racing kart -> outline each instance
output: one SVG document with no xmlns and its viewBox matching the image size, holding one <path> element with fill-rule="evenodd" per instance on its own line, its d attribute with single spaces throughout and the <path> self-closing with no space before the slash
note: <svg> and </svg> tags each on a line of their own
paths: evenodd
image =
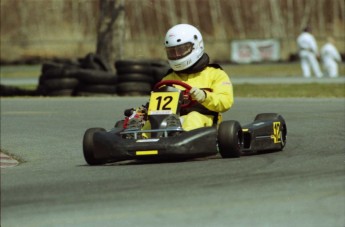
<svg viewBox="0 0 345 227">
<path fill-rule="evenodd" d="M 155 85 L 147 105 L 137 109 L 130 109 L 125 111 L 125 119 L 117 121 L 114 127 L 108 131 L 103 128 L 90 128 L 86 130 L 83 139 L 83 152 L 86 162 L 90 165 L 99 165 L 127 160 L 171 161 L 192 159 L 220 154 L 222 158 L 235 158 L 247 154 L 253 154 L 258 152 L 281 151 L 286 144 L 287 132 L 286 124 L 284 118 L 280 115 L 276 113 L 262 113 L 257 115 L 253 122 L 242 126 L 237 120 L 229 120 L 217 122 L 211 127 L 204 127 L 188 131 L 183 130 L 179 117 L 182 109 L 191 107 L 196 103 L 189 94 L 191 87 L 187 84 L 180 81 L 168 80 L 159 82 Z M 147 120 L 150 125 L 150 129 L 146 129 L 143 126 Z M 177 89 L 176 86 L 183 87 L 185 90 Z"/>
</svg>

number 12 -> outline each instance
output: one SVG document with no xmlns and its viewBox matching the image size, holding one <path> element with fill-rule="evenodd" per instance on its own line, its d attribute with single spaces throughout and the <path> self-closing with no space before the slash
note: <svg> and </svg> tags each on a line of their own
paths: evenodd
<svg viewBox="0 0 345 227">
<path fill-rule="evenodd" d="M 172 96 L 168 96 L 164 97 L 163 101 L 164 102 L 162 103 L 162 99 L 163 97 L 161 96 L 157 97 L 156 99 L 158 102 L 157 106 L 157 110 L 171 110 L 171 108 L 169 107 L 167 107 L 171 102 L 173 98 Z M 162 109 L 161 107 L 161 103 L 162 105 L 163 104 Z"/>
</svg>

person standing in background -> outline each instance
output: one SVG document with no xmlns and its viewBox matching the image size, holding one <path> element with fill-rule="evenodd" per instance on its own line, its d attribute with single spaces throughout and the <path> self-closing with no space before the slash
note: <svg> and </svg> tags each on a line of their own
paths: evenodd
<svg viewBox="0 0 345 227">
<path fill-rule="evenodd" d="M 302 30 L 304 31 L 299 35 L 297 39 L 297 43 L 299 50 L 299 56 L 300 58 L 302 71 L 305 78 L 310 78 L 311 76 L 311 69 L 317 78 L 321 78 L 323 75 L 321 70 L 317 59 L 318 55 L 318 49 L 316 41 L 314 37 L 311 33 L 311 28 L 308 26 Z"/>
<path fill-rule="evenodd" d="M 341 61 L 341 57 L 336 47 L 335 46 L 335 42 L 333 38 L 328 36 L 327 41 L 321 50 L 321 57 L 325 74 L 326 75 L 333 78 L 336 77 L 338 77 L 338 63 L 342 62 Z"/>
</svg>

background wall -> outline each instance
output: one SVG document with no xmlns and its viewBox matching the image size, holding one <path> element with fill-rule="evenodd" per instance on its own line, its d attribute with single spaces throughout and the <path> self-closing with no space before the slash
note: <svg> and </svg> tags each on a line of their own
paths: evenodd
<svg viewBox="0 0 345 227">
<path fill-rule="evenodd" d="M 345 0 L 339 0 L 200 0 L 126 0 L 126 7 L 126 37 L 124 58 L 165 58 L 163 46 L 164 35 L 168 28 L 177 23 L 192 23 L 200 29 L 204 37 L 206 50 L 214 61 L 230 61 L 230 44 L 232 40 L 276 38 L 281 41 L 281 60 L 287 60 L 298 51 L 294 41 L 303 27 L 310 23 L 320 47 L 330 34 L 336 39 L 338 49 L 345 54 Z M 0 0 L 1 22 L 0 30 L 1 34 L 0 59 L 2 63 L 33 58 L 71 58 L 83 56 L 90 52 L 95 52 L 96 44 L 96 30 L 99 12 L 98 5 L 98 0 Z"/>
</svg>

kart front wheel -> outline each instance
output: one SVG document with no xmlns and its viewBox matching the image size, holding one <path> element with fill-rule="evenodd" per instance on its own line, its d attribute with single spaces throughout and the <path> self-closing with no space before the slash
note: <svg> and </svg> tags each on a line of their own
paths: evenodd
<svg viewBox="0 0 345 227">
<path fill-rule="evenodd" d="M 94 133 L 103 131 L 107 131 L 103 128 L 90 128 L 86 130 L 86 131 L 83 138 L 83 152 L 85 160 L 89 165 L 98 165 L 105 164 L 106 160 L 102 159 L 99 159 L 95 158 L 95 154 L 96 150 L 94 148 L 94 144 L 93 139 Z"/>
<path fill-rule="evenodd" d="M 224 121 L 220 123 L 218 130 L 218 145 L 219 151 L 222 157 L 225 158 L 233 158 L 240 157 L 241 153 L 241 146 L 243 138 L 242 133 L 242 128 L 239 122 L 235 121 Z"/>
</svg>

